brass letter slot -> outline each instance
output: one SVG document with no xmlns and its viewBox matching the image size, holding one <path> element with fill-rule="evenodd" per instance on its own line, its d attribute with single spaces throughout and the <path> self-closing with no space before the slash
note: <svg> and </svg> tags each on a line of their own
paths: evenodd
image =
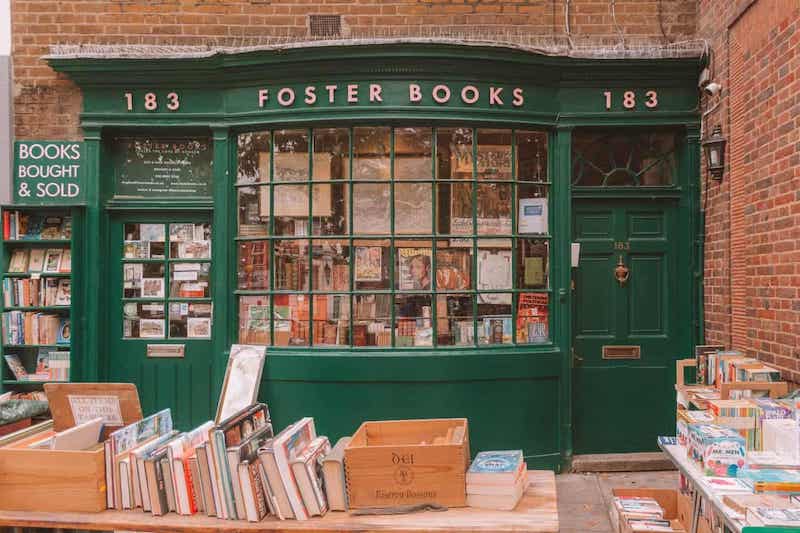
<svg viewBox="0 0 800 533">
<path fill-rule="evenodd" d="M 602 359 L 641 359 L 640 346 L 636 345 L 604 345 L 602 348 Z"/>
</svg>

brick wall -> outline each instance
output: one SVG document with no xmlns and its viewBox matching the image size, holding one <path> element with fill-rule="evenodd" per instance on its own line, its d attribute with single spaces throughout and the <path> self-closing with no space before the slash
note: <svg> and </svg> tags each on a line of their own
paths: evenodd
<svg viewBox="0 0 800 533">
<path fill-rule="evenodd" d="M 706 322 L 707 340 L 738 348 L 780 367 L 786 378 L 800 383 L 800 196 L 800 97 L 800 81 L 796 73 L 800 67 L 800 4 L 795 0 L 751 0 L 726 3 L 704 0 L 699 3 L 698 35 L 711 39 L 715 80 L 724 85 L 721 95 L 705 101 L 705 109 L 719 104 L 706 122 L 708 128 L 720 123 L 729 140 L 729 163 L 723 182 L 713 182 L 708 189 L 706 245 Z M 726 5 L 722 11 L 713 11 L 722 4 Z"/>
<path fill-rule="evenodd" d="M 12 27 L 15 82 L 15 134 L 18 139 L 33 138 L 73 139 L 81 136 L 77 122 L 81 104 L 79 91 L 67 79 L 56 75 L 40 58 L 51 44 L 101 43 L 106 44 L 193 44 L 239 45 L 271 35 L 306 35 L 308 14 L 341 14 L 344 33 L 379 32 L 383 29 L 418 31 L 420 27 L 437 28 L 464 28 L 487 31 L 523 31 L 531 35 L 563 37 L 565 33 L 565 0 L 154 0 L 12 0 Z M 569 23 L 572 36 L 617 36 L 620 31 L 627 37 L 665 42 L 686 39 L 695 33 L 696 0 L 571 0 Z M 617 26 L 610 13 L 613 2 Z"/>
</svg>

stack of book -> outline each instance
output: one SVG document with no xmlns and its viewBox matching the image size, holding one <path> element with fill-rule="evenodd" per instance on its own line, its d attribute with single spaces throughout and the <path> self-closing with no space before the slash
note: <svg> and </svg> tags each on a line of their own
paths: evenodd
<svg viewBox="0 0 800 533">
<path fill-rule="evenodd" d="M 471 507 L 500 510 L 513 510 L 521 498 L 527 485 L 527 466 L 523 459 L 522 450 L 511 450 L 509 451 L 486 451 L 478 453 L 466 474 L 467 505 Z"/>
<path fill-rule="evenodd" d="M 620 531 L 628 531 L 632 532 L 649 531 L 669 532 L 674 531 L 669 521 L 665 517 L 664 509 L 660 505 L 657 500 L 647 497 L 615 497 L 613 502 L 618 518 L 618 522 L 625 524 L 625 527 L 619 527 Z"/>
</svg>

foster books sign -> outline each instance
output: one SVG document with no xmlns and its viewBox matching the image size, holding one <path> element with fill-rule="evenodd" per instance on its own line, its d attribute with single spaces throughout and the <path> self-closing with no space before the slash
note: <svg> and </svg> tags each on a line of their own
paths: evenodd
<svg viewBox="0 0 800 533">
<path fill-rule="evenodd" d="M 74 204 L 86 201 L 84 188 L 86 168 L 85 159 L 85 146 L 83 142 L 65 141 L 16 141 L 14 148 L 14 187 L 13 198 L 16 205 L 43 205 Z"/>
</svg>

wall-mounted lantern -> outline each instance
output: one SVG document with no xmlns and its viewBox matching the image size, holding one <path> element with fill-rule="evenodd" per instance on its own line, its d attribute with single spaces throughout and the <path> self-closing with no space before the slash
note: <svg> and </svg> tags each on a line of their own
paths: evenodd
<svg viewBox="0 0 800 533">
<path fill-rule="evenodd" d="M 714 179 L 721 180 L 723 176 L 725 164 L 724 162 L 725 154 L 726 139 L 722 134 L 721 125 L 716 125 L 713 130 L 711 136 L 704 140 L 702 143 L 706 158 L 706 166 L 709 173 Z"/>
</svg>

